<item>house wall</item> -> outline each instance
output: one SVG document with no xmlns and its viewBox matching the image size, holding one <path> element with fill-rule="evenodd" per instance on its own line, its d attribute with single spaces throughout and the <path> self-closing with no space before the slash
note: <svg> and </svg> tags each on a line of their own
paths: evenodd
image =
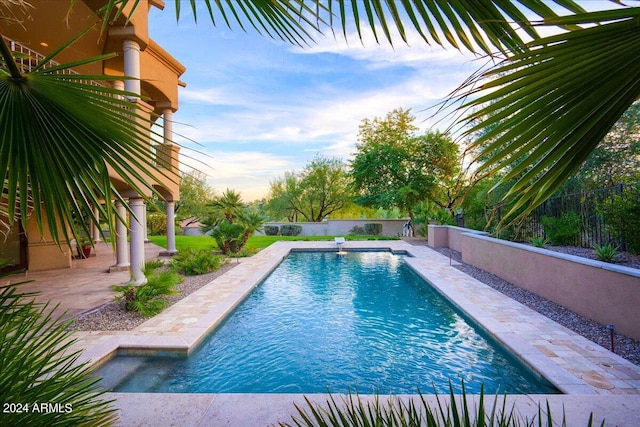
<svg viewBox="0 0 640 427">
<path fill-rule="evenodd" d="M 640 270 L 559 253 L 549 250 L 493 238 L 471 230 L 464 231 L 456 227 L 429 225 L 429 245 L 433 247 L 454 247 L 442 244 L 449 239 L 448 234 L 456 235 L 450 242 L 455 246 L 459 244 L 463 262 L 484 270 L 516 285 L 535 293 L 603 325 L 613 324 L 618 332 L 634 339 L 640 339 L 640 317 L 636 314 L 640 303 Z"/>
<path fill-rule="evenodd" d="M 176 111 L 178 107 L 178 87 L 185 84 L 179 80 L 186 68 L 149 37 L 148 24 L 148 14 L 151 7 L 161 9 L 165 6 L 163 0 L 143 0 L 129 3 L 115 21 L 111 21 L 105 31 L 101 32 L 101 20 L 94 12 L 105 4 L 103 0 L 81 0 L 61 7 L 60 1 L 42 0 L 31 0 L 28 7 L 22 8 L 18 5 L 9 6 L 19 19 L 3 21 L 2 36 L 8 37 L 18 44 L 45 56 L 87 28 L 93 23 L 99 23 L 75 42 L 73 46 L 61 52 L 53 59 L 61 64 L 108 53 L 117 53 L 113 58 L 73 68 L 83 74 L 101 74 L 119 76 L 124 74 L 123 44 L 126 39 L 137 42 L 140 48 L 140 78 L 142 99 L 136 102 L 142 107 L 137 111 L 141 116 L 156 118 Z M 72 252 L 63 240 L 60 247 L 55 244 L 45 222 L 43 235 L 30 221 L 27 233 L 28 270 L 41 270 L 71 267 Z M 167 141 L 157 149 L 158 170 L 142 175 L 145 182 L 153 184 L 167 201 L 175 201 L 179 199 L 178 147 Z M 123 196 L 137 198 L 139 193 L 126 184 L 116 171 L 110 169 L 110 176 L 113 184 Z M 152 150 L 150 137 L 147 149 Z M 146 195 L 150 195 L 152 191 L 146 191 Z M 132 12 L 134 4 L 138 7 Z"/>
<path fill-rule="evenodd" d="M 35 220 L 32 216 L 28 221 L 28 227 L 26 231 L 28 239 L 28 271 L 36 271 L 52 269 L 69 268 L 72 266 L 72 250 L 66 245 L 66 241 L 62 240 L 61 247 L 54 242 L 49 228 L 46 225 L 43 230 L 43 234 L 40 234 Z M 47 220 L 47 216 L 43 212 L 43 223 L 46 224 Z M 62 234 L 62 229 L 59 225 L 57 233 Z"/>
</svg>

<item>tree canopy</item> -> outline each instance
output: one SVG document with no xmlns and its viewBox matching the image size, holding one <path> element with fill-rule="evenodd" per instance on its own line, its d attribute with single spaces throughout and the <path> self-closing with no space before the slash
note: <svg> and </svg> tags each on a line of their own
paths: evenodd
<svg viewBox="0 0 640 427">
<path fill-rule="evenodd" d="M 351 164 L 351 172 L 358 201 L 366 206 L 389 209 L 395 206 L 413 218 L 414 207 L 422 201 L 428 200 L 442 204 L 441 187 L 459 171 L 458 158 L 458 146 L 450 137 L 439 132 L 429 132 L 424 135 L 413 135 L 417 128 L 413 123 L 415 119 L 408 110 L 400 108 L 392 111 L 384 118 L 364 119 L 360 126 L 359 141 L 356 145 L 357 150 Z"/>
<path fill-rule="evenodd" d="M 278 218 L 285 217 L 291 221 L 303 220 L 309 222 L 320 222 L 333 213 L 345 207 L 351 199 L 350 181 L 346 166 L 340 159 L 317 156 L 299 173 L 285 172 L 284 177 L 278 179 L 271 183 L 269 200 L 267 206 L 270 213 Z"/>
</svg>

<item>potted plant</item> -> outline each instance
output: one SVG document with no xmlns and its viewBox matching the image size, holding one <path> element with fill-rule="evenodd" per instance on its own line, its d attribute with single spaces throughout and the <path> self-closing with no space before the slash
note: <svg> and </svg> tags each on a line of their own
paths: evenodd
<svg viewBox="0 0 640 427">
<path fill-rule="evenodd" d="M 76 239 L 76 246 L 78 253 L 78 258 L 83 259 L 89 258 L 91 254 L 91 248 L 92 248 L 90 239 L 83 236 L 81 236 Z"/>
</svg>

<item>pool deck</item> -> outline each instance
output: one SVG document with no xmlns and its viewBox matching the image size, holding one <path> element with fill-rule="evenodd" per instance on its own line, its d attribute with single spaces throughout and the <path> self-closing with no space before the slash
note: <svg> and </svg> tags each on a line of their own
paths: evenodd
<svg viewBox="0 0 640 427">
<path fill-rule="evenodd" d="M 527 364 L 544 376 L 565 394 L 559 395 L 525 395 L 509 396 L 509 402 L 514 401 L 518 412 L 530 419 L 538 414 L 538 403 L 545 413 L 548 401 L 555 421 L 561 419 L 564 406 L 568 425 L 586 425 L 590 411 L 594 413 L 595 426 L 605 419 L 606 425 L 635 426 L 640 418 L 640 367 L 563 327 L 454 268 L 449 259 L 427 247 L 412 245 L 403 241 L 347 241 L 343 250 L 370 249 L 387 249 L 409 253 L 408 263 L 422 276 Z M 189 352 L 272 271 L 291 250 L 324 250 L 337 248 L 334 242 L 279 242 L 261 251 L 202 288 L 130 332 L 76 332 L 74 348 L 85 349 L 81 359 L 97 364 L 109 359 L 117 349 L 126 352 Z M 303 403 L 303 395 L 259 394 L 161 394 L 108 393 L 108 397 L 116 399 L 121 425 L 256 426 L 267 426 L 281 421 L 290 422 L 295 409 L 293 403 Z M 313 395 L 311 400 L 324 402 L 328 396 Z"/>
</svg>

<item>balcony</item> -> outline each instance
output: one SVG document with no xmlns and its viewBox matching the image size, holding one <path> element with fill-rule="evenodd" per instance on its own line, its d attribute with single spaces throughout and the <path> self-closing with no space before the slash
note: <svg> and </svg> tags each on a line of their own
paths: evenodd
<svg viewBox="0 0 640 427">
<path fill-rule="evenodd" d="M 7 37 L 2 36 L 8 46 L 10 51 L 14 52 L 14 56 L 17 66 L 21 73 L 29 73 L 46 58 L 46 56 Z M 56 74 L 74 75 L 78 75 L 80 74 L 71 69 L 56 70 Z M 61 64 L 50 59 L 42 68 L 44 69 L 51 68 L 61 65 Z M 104 83 L 90 80 L 78 80 L 80 83 L 89 84 L 97 86 L 105 86 Z"/>
</svg>

